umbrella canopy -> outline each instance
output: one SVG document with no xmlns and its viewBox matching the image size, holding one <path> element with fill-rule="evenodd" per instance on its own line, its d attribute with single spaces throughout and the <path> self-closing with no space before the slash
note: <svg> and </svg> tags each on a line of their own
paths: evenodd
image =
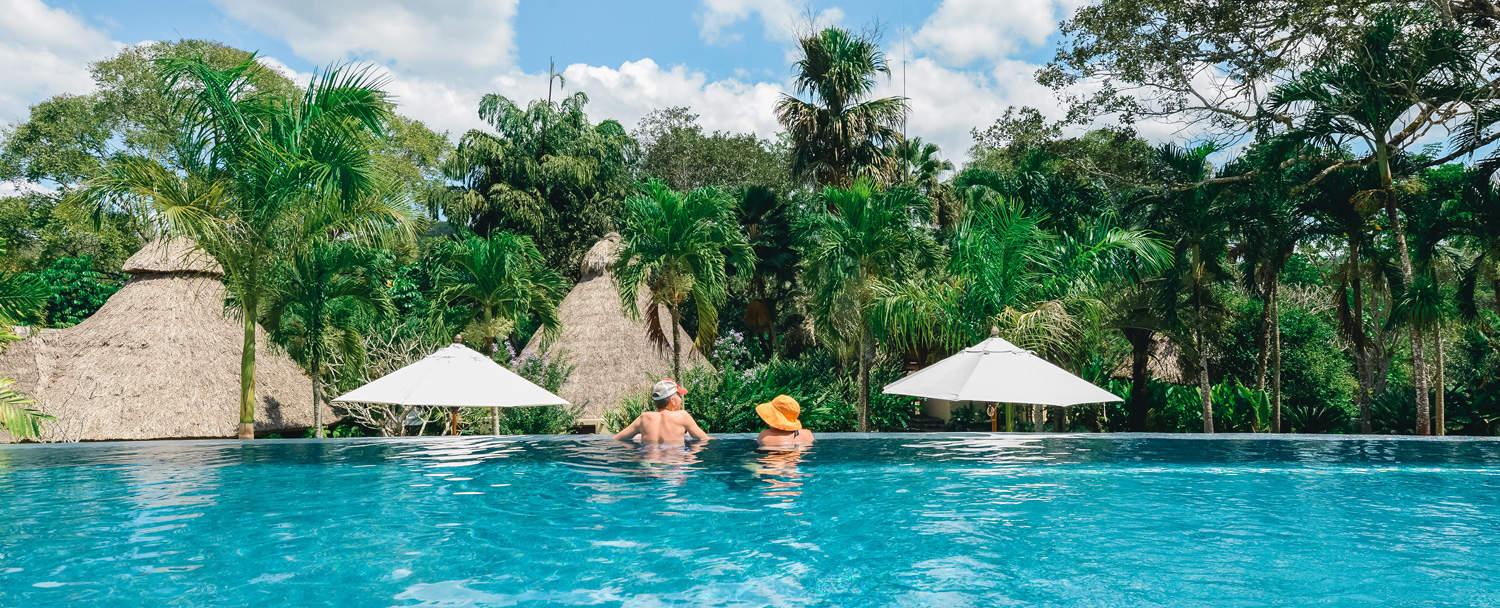
<svg viewBox="0 0 1500 608">
<path fill-rule="evenodd" d="M 950 400 L 1058 406 L 1123 401 L 1119 397 L 1052 364 L 996 336 L 988 339 L 884 387 L 884 393 Z"/>
<path fill-rule="evenodd" d="M 409 365 L 336 398 L 335 402 L 375 403 L 413 406 L 468 407 L 502 407 L 568 405 L 567 401 L 517 375 L 478 352 L 460 344 L 453 344 Z"/>
</svg>

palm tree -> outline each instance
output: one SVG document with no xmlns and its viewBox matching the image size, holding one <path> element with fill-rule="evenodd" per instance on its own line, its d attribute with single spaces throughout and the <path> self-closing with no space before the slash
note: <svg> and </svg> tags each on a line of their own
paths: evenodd
<svg viewBox="0 0 1500 608">
<path fill-rule="evenodd" d="M 1342 265 L 1335 271 L 1336 289 L 1335 313 L 1340 330 L 1350 342 L 1356 369 L 1358 388 L 1355 398 L 1360 420 L 1360 433 L 1373 433 L 1371 401 L 1376 378 L 1375 361 L 1383 350 L 1381 341 L 1372 339 L 1367 325 L 1366 250 L 1371 246 L 1370 216 L 1378 212 L 1364 203 L 1368 198 L 1359 196 L 1366 182 L 1371 181 L 1374 175 L 1367 170 L 1343 172 L 1329 176 L 1303 192 L 1304 209 L 1315 235 L 1343 243 L 1347 251 Z M 1326 155 L 1328 159 L 1337 160 L 1338 155 Z"/>
<path fill-rule="evenodd" d="M 1280 432 L 1282 415 L 1281 390 L 1281 337 L 1279 308 L 1281 273 L 1300 243 L 1311 237 L 1316 224 L 1308 221 L 1307 197 L 1298 195 L 1290 175 L 1283 171 L 1283 164 L 1297 170 L 1303 166 L 1287 163 L 1287 159 L 1303 152 L 1299 147 L 1280 140 L 1267 140 L 1253 146 L 1246 154 L 1226 168 L 1225 173 L 1252 175 L 1252 180 L 1227 193 L 1226 212 L 1230 220 L 1228 225 L 1240 237 L 1235 249 L 1242 263 L 1242 277 L 1247 291 L 1260 295 L 1262 304 L 1255 376 L 1256 389 L 1265 392 L 1269 375 L 1272 411 L 1271 432 Z"/>
<path fill-rule="evenodd" d="M 890 73 L 886 59 L 875 40 L 838 28 L 828 28 L 800 40 L 801 58 L 794 64 L 796 94 L 783 94 L 776 108 L 777 118 L 790 137 L 792 144 L 792 170 L 795 175 L 819 184 L 847 186 L 859 175 L 891 176 L 893 166 L 887 149 L 901 140 L 899 128 L 907 110 L 906 99 L 901 97 L 866 99 L 874 89 L 877 75 Z"/>
<path fill-rule="evenodd" d="M 1394 239 L 1403 289 L 1414 285 L 1416 278 L 1394 187 L 1392 160 L 1405 148 L 1417 145 L 1427 126 L 1473 94 L 1477 77 L 1474 58 L 1481 54 L 1469 46 L 1463 33 L 1422 11 L 1387 10 L 1376 15 L 1346 50 L 1322 66 L 1300 73 L 1295 79 L 1272 90 L 1267 102 L 1279 109 L 1296 108 L 1302 117 L 1293 134 L 1329 148 L 1340 148 L 1344 139 L 1355 138 L 1368 146 L 1379 178 L 1378 189 L 1370 193 L 1381 201 Z M 1424 343 L 1420 325 L 1410 325 L 1417 413 L 1416 433 L 1430 434 Z"/>
<path fill-rule="evenodd" d="M 1170 254 L 1161 241 L 1146 231 L 1119 227 L 1109 214 L 1061 235 L 1045 228 L 1046 218 L 1015 201 L 1000 198 L 986 188 L 974 189 L 963 220 L 949 244 L 951 255 L 945 272 L 908 280 L 880 289 L 874 312 L 878 335 L 887 343 L 920 355 L 935 349 L 950 351 L 984 337 L 993 326 L 1011 341 L 1056 361 L 1072 360 L 1081 350 L 1081 316 L 1108 308 L 1107 298 L 1140 276 L 1150 276 L 1170 265 Z"/>
<path fill-rule="evenodd" d="M 585 249 L 613 225 L 620 201 L 629 194 L 631 158 L 636 144 L 614 119 L 591 123 L 586 112 L 588 97 L 580 91 L 554 102 L 537 100 L 523 107 L 502 95 L 486 94 L 480 101 L 477 116 L 491 128 L 487 130 L 474 129 L 465 133 L 443 170 L 455 184 L 439 204 L 448 220 L 484 236 L 500 230 L 531 235 L 552 268 L 575 269 Z"/>
<path fill-rule="evenodd" d="M 0 348 L 17 339 L 11 330 L 17 323 L 37 320 L 46 303 L 48 290 L 41 280 L 32 275 L 0 272 Z M 14 380 L 0 377 L 0 428 L 19 440 L 39 436 L 41 423 L 51 417 L 31 407 L 34 401 L 12 388 Z M 0 255 L 5 252 L 0 246 Z"/>
<path fill-rule="evenodd" d="M 436 282 L 435 316 L 459 306 L 466 313 L 467 323 L 462 333 L 483 345 L 492 358 L 499 350 L 500 341 L 514 334 L 522 323 L 533 322 L 549 335 L 555 335 L 561 325 L 557 310 L 568 289 L 566 279 L 547 266 L 542 255 L 530 237 L 506 232 L 494 232 L 487 237 L 471 236 L 464 240 L 445 258 Z M 491 407 L 491 419 L 495 434 L 499 434 L 499 409 Z"/>
<path fill-rule="evenodd" d="M 457 243 L 456 248 L 445 257 L 436 281 L 438 311 L 464 306 L 466 323 L 461 332 L 483 346 L 492 355 L 499 351 L 500 342 L 510 336 L 526 322 L 534 322 L 545 331 L 554 332 L 560 328 L 557 308 L 568 287 L 561 275 L 546 265 L 531 237 L 507 232 L 496 232 L 487 237 L 471 236 Z"/>
<path fill-rule="evenodd" d="M 941 178 L 944 173 L 953 170 L 954 166 L 951 162 L 939 156 L 938 145 L 925 142 L 919 137 L 914 137 L 898 143 L 895 148 L 895 155 L 900 165 L 900 182 L 914 185 L 929 196 L 942 185 Z"/>
<path fill-rule="evenodd" d="M 823 193 L 824 209 L 805 218 L 802 269 L 803 281 L 810 293 L 808 306 L 818 335 L 857 359 L 859 392 L 859 431 L 869 431 L 869 377 L 876 344 L 874 307 L 883 287 L 899 281 L 923 257 L 929 257 L 937 245 L 921 225 L 931 212 L 929 202 L 908 187 L 880 191 L 867 179 L 861 178 L 848 189 L 829 187 Z"/>
<path fill-rule="evenodd" d="M 1477 289 L 1481 282 L 1489 285 L 1492 292 L 1491 308 L 1500 316 L 1500 192 L 1490 180 L 1491 171 L 1475 169 L 1467 172 L 1467 182 L 1459 199 L 1460 205 L 1454 218 L 1454 230 L 1458 236 L 1468 241 L 1475 252 L 1474 258 L 1460 269 L 1458 301 L 1461 314 L 1471 318 L 1477 315 L 1479 308 Z"/>
<path fill-rule="evenodd" d="M 355 358 L 363 356 L 363 339 L 359 332 L 368 318 L 390 312 L 391 305 L 384 292 L 368 271 L 371 255 L 367 252 L 343 243 L 319 243 L 300 253 L 277 270 L 265 315 L 267 329 L 288 347 L 289 352 L 308 367 L 313 383 L 314 427 L 318 438 L 324 437 L 321 406 L 325 402 L 326 364 L 332 354 Z"/>
<path fill-rule="evenodd" d="M 667 332 L 671 333 L 674 378 L 681 378 L 681 349 L 678 338 L 682 306 L 691 299 L 697 318 L 694 340 L 700 349 L 708 349 L 717 335 L 719 310 L 728 298 L 729 271 L 748 274 L 755 268 L 755 253 L 737 221 L 735 199 L 714 188 L 698 188 L 686 194 L 675 192 L 663 182 L 653 180 L 643 185 L 641 194 L 627 198 L 621 232 L 621 243 L 614 271 L 623 309 L 639 319 L 638 294 L 643 285 L 648 291 L 647 327 L 650 338 L 660 346 L 668 344 Z M 660 328 L 660 307 L 666 308 L 672 327 Z"/>
<path fill-rule="evenodd" d="M 744 313 L 746 328 L 764 335 L 769 353 L 777 353 L 777 325 L 781 312 L 777 304 L 791 292 L 796 279 L 797 253 L 792 244 L 793 232 L 788 203 L 769 188 L 762 186 L 749 186 L 742 192 L 738 208 L 739 222 L 755 255 L 754 269 L 747 282 L 746 293 L 748 299 Z"/>
<path fill-rule="evenodd" d="M 1171 264 L 1159 279 L 1149 282 L 1147 298 L 1161 326 L 1154 329 L 1166 332 L 1177 345 L 1192 356 L 1202 405 L 1204 433 L 1214 433 L 1213 409 L 1208 364 L 1209 343 L 1224 311 L 1217 289 L 1228 277 L 1227 269 L 1223 266 L 1228 228 L 1214 187 L 1201 186 L 1172 188 L 1145 197 L 1142 203 L 1146 210 L 1145 224 L 1159 233 L 1175 236 Z M 1186 149 L 1173 145 L 1165 145 L 1158 149 L 1158 161 L 1164 184 L 1202 184 L 1214 175 L 1207 158 L 1217 149 L 1208 144 Z"/>
<path fill-rule="evenodd" d="M 407 211 L 371 195 L 377 190 L 371 149 L 390 115 L 390 103 L 381 89 L 382 81 L 369 69 L 332 68 L 314 77 L 300 97 L 291 100 L 253 87 L 250 76 L 258 64 L 253 56 L 238 64 L 220 70 L 201 57 L 163 60 L 158 66 L 185 123 L 178 146 L 184 166 L 169 168 L 143 156 L 116 157 L 79 192 L 98 207 L 147 205 L 150 215 L 173 232 L 192 238 L 224 268 L 226 286 L 243 322 L 239 437 L 254 438 L 256 324 L 272 289 L 271 275 L 277 263 L 309 246 L 308 234 L 339 233 L 360 236 L 409 223 Z"/>
</svg>

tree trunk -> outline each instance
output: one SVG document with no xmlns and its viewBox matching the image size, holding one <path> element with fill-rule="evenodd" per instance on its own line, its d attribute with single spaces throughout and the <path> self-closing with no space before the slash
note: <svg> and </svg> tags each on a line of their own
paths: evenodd
<svg viewBox="0 0 1500 608">
<path fill-rule="evenodd" d="M 1145 432 L 1150 405 L 1148 401 L 1149 363 L 1150 350 L 1152 345 L 1152 332 L 1136 328 L 1126 328 L 1124 332 L 1132 347 L 1131 386 L 1129 396 L 1129 418 L 1128 423 L 1130 431 Z"/>
<path fill-rule="evenodd" d="M 1203 343 L 1203 338 L 1201 331 L 1196 333 L 1196 346 L 1198 362 L 1198 381 L 1203 412 L 1204 433 L 1214 434 L 1213 409 L 1211 399 L 1211 388 L 1207 366 L 1206 350 Z"/>
<path fill-rule="evenodd" d="M 1500 316 L 1500 279 L 1492 280 L 1491 283 L 1493 294 L 1493 307 L 1496 314 Z"/>
<path fill-rule="evenodd" d="M 767 331 L 769 346 L 769 355 L 774 356 L 778 353 L 777 346 L 778 342 L 777 319 L 775 303 L 768 298 L 765 301 L 767 317 Z"/>
<path fill-rule="evenodd" d="M 1368 434 L 1373 433 L 1370 401 L 1372 377 L 1364 325 L 1362 274 L 1359 261 L 1360 255 L 1360 243 L 1358 235 L 1350 234 L 1349 239 L 1349 250 L 1348 269 L 1352 293 L 1352 313 L 1353 337 L 1358 380 L 1356 399 L 1359 412 L 1361 433 Z"/>
<path fill-rule="evenodd" d="M 1263 300 L 1260 323 L 1260 331 L 1256 339 L 1257 354 L 1256 369 L 1256 391 L 1266 391 L 1270 346 L 1273 321 L 1274 279 L 1268 278 L 1262 286 L 1262 292 Z"/>
<path fill-rule="evenodd" d="M 1411 290 L 1414 284 L 1414 274 L 1404 229 L 1399 216 L 1391 172 L 1388 145 L 1378 138 L 1375 144 L 1380 181 L 1388 222 L 1396 241 L 1404 290 Z M 1413 352 L 1413 378 L 1416 403 L 1416 435 L 1427 435 L 1431 434 L 1426 365 L 1422 331 L 1415 323 L 1408 328 Z"/>
<path fill-rule="evenodd" d="M 858 347 L 858 386 L 859 394 L 858 405 L 859 409 L 858 423 L 860 432 L 870 432 L 869 418 L 870 367 L 871 365 L 870 356 L 872 349 L 870 330 L 866 327 L 862 329 Z"/>
<path fill-rule="evenodd" d="M 1446 435 L 1445 404 L 1445 364 L 1442 335 L 1442 328 L 1440 320 L 1433 332 L 1435 356 L 1435 367 L 1434 400 L 1435 434 L 1441 436 Z"/>
<path fill-rule="evenodd" d="M 1272 386 L 1273 432 L 1278 433 L 1282 432 L 1282 388 L 1281 333 L 1279 311 L 1279 281 L 1272 286 L 1272 309 L 1273 333 L 1271 338 L 1272 364 Z"/>
<path fill-rule="evenodd" d="M 320 357 L 315 354 L 311 358 L 310 365 L 313 399 L 313 425 L 316 437 L 320 439 L 325 437 L 321 413 L 321 406 L 323 399 L 321 380 L 321 366 Z"/>
<path fill-rule="evenodd" d="M 487 355 L 492 361 L 499 350 L 500 337 L 492 335 L 488 339 L 488 351 Z M 499 408 L 489 408 L 492 426 L 492 435 L 499 435 L 499 431 L 500 417 Z M 487 309 L 484 316 L 486 328 L 490 328 L 494 326 L 494 315 Z"/>
<path fill-rule="evenodd" d="M 257 303 L 253 297 L 247 297 L 242 301 L 243 331 L 241 370 L 240 414 L 237 435 L 239 439 L 254 439 L 255 392 L 256 321 Z"/>
<path fill-rule="evenodd" d="M 673 380 L 680 383 L 682 379 L 680 367 L 679 321 L 679 312 L 676 305 L 669 305 L 668 308 L 671 326 L 668 330 L 671 336 L 673 356 L 672 360 Z"/>
</svg>

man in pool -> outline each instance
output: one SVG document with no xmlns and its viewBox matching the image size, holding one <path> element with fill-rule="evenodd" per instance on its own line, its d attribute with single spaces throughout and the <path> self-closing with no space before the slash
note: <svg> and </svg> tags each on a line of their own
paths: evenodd
<svg viewBox="0 0 1500 608">
<path fill-rule="evenodd" d="M 683 408 L 682 397 L 688 392 L 671 379 L 663 379 L 654 385 L 651 396 L 654 410 L 642 412 L 631 424 L 613 437 L 618 440 L 627 441 L 639 436 L 641 445 L 684 445 L 686 434 L 699 441 L 712 439 Z"/>
</svg>

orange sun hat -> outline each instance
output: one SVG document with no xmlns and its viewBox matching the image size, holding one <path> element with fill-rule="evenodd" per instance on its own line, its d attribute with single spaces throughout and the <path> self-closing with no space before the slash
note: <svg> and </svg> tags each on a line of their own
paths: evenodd
<svg viewBox="0 0 1500 608">
<path fill-rule="evenodd" d="M 783 394 L 776 397 L 771 402 L 759 404 L 756 408 L 756 414 L 769 426 L 776 429 L 786 431 L 797 431 L 803 428 L 799 419 L 800 413 L 800 405 L 796 400 L 789 396 Z"/>
</svg>

